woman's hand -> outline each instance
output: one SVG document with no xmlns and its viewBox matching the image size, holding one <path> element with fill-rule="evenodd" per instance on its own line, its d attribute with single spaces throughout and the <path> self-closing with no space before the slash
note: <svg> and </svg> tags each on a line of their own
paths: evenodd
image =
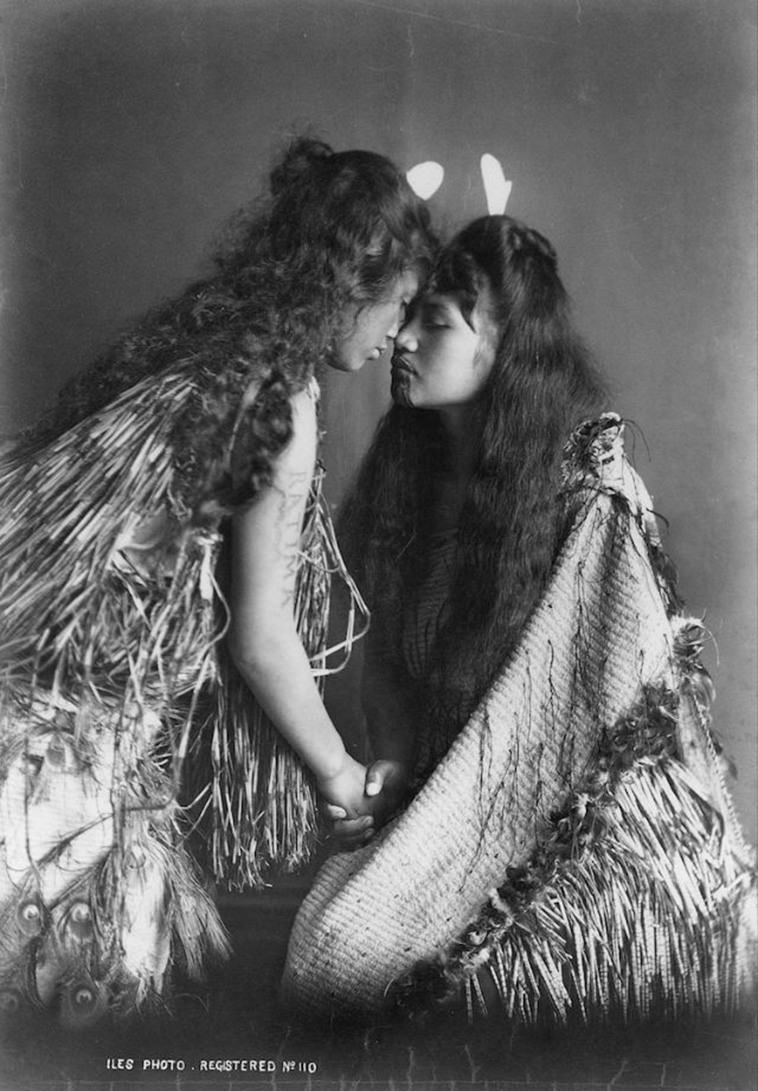
<svg viewBox="0 0 758 1091">
<path fill-rule="evenodd" d="M 354 818 L 342 807 L 327 804 L 326 812 L 332 823 L 332 836 L 339 842 L 341 849 L 355 849 L 367 843 L 373 835 L 376 829 L 380 828 L 396 809 L 402 800 L 407 788 L 409 777 L 407 767 L 398 761 L 384 759 L 373 762 L 367 771 L 364 784 L 363 814 Z"/>
<path fill-rule="evenodd" d="M 371 806 L 371 799 L 366 795 L 367 771 L 365 766 L 345 753 L 341 766 L 334 773 L 316 778 L 318 789 L 327 806 L 327 813 L 331 816 L 332 811 L 352 820 L 358 820 L 369 813 Z"/>
<path fill-rule="evenodd" d="M 372 813 L 378 829 L 395 811 L 403 799 L 408 787 L 409 779 L 409 770 L 405 764 L 397 760 L 381 759 L 372 763 L 367 772 L 365 789 L 366 795 L 374 799 Z"/>
</svg>

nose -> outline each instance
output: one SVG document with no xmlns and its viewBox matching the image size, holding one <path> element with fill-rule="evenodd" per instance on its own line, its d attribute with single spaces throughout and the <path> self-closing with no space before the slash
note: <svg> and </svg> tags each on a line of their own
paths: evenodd
<svg viewBox="0 0 758 1091">
<path fill-rule="evenodd" d="M 395 345 L 408 352 L 416 352 L 418 345 L 418 339 L 414 327 L 414 322 L 412 320 L 405 323 L 399 330 L 395 338 Z"/>
<path fill-rule="evenodd" d="M 403 300 L 398 306 L 395 312 L 393 322 L 390 328 L 387 332 L 387 336 L 394 341 L 397 339 L 398 333 L 402 326 L 405 320 L 407 303 Z"/>
</svg>

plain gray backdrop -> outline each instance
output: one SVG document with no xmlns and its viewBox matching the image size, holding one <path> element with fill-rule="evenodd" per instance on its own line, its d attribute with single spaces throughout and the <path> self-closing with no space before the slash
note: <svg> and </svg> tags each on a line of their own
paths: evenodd
<svg viewBox="0 0 758 1091">
<path fill-rule="evenodd" d="M 507 211 L 543 231 L 555 244 L 580 326 L 611 380 L 617 410 L 640 426 L 634 460 L 670 525 L 666 543 L 680 570 L 681 587 L 691 612 L 704 617 L 715 640 L 707 655 L 717 685 L 716 728 L 740 769 L 735 794 L 749 837 L 756 839 L 756 725 L 756 8 L 744 0 L 63 0 L 2 0 L 3 395 L 0 428 L 5 439 L 49 405 L 58 387 L 138 313 L 200 271 L 219 223 L 258 191 L 271 158 L 289 134 L 310 126 L 340 149 L 357 146 L 386 153 L 405 169 L 430 158 L 445 166 L 445 182 L 430 205 L 445 230 L 487 211 L 478 163 L 484 151 L 498 156 L 514 186 Z M 325 396 L 325 460 L 335 506 L 388 399 L 387 364 L 381 363 L 355 377 L 330 375 Z M 331 692 L 336 716 L 355 717 L 355 668 Z"/>
</svg>

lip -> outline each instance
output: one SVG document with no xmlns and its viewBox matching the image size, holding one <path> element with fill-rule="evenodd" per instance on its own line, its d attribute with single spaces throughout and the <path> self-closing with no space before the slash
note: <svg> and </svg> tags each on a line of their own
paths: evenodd
<svg viewBox="0 0 758 1091">
<path fill-rule="evenodd" d="M 414 374 L 414 370 L 412 367 L 404 357 L 398 355 L 394 355 L 391 362 L 392 368 L 395 370 L 402 371 L 410 374 Z"/>
</svg>

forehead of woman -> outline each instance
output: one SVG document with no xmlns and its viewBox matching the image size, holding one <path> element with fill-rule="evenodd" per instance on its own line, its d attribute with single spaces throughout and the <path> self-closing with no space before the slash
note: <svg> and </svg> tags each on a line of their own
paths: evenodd
<svg viewBox="0 0 758 1091">
<path fill-rule="evenodd" d="M 437 287 L 428 287 L 419 294 L 414 305 L 414 311 L 421 310 L 425 318 L 442 320 L 446 317 L 453 318 L 462 315 L 470 325 L 486 316 L 491 298 L 491 290 L 486 280 L 481 283 L 472 302 L 467 293 L 451 288 L 444 291 Z"/>
<path fill-rule="evenodd" d="M 475 309 L 480 315 L 491 316 L 493 312 L 494 294 L 493 286 L 488 276 L 469 252 L 456 247 L 452 247 L 442 253 L 430 280 L 427 295 L 433 298 L 447 297 L 453 299 L 464 318 L 471 326 Z"/>
</svg>

